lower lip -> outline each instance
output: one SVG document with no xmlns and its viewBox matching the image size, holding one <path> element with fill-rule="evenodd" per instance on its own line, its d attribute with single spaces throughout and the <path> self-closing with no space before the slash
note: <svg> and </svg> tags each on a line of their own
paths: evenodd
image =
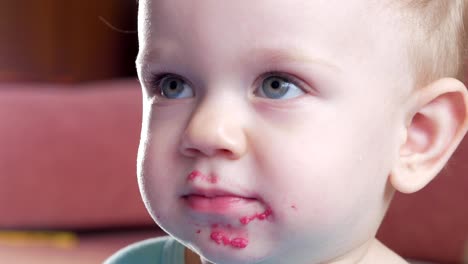
<svg viewBox="0 0 468 264">
<path fill-rule="evenodd" d="M 224 196 L 210 197 L 195 195 L 190 195 L 188 196 L 184 196 L 184 198 L 190 208 L 194 210 L 199 212 L 214 213 L 223 213 L 232 210 L 240 209 L 256 201 L 256 199 L 240 197 L 236 196 Z"/>
</svg>

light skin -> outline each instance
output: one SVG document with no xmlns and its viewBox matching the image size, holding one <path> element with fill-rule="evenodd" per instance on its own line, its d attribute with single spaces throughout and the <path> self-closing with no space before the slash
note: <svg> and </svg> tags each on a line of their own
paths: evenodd
<svg viewBox="0 0 468 264">
<path fill-rule="evenodd" d="M 411 66 L 405 49 L 409 43 L 404 24 L 393 9 L 383 5 L 383 1 L 360 0 L 300 1 L 261 0 L 255 1 L 179 0 L 140 1 L 139 22 L 140 52 L 137 59 L 137 67 L 143 90 L 143 115 L 142 136 L 138 158 L 138 178 L 144 201 L 151 215 L 162 228 L 187 246 L 185 263 L 407 263 L 374 238 L 395 190 L 408 193 L 417 191 L 431 181 L 447 161 L 467 131 L 467 94 L 465 86 L 455 79 L 446 78 L 417 89 L 409 70 Z M 186 194 L 194 187 L 225 189 L 250 199 L 249 206 L 220 213 L 195 210 L 187 204 Z M 241 238 L 249 243 L 242 248 L 217 243 L 210 235 L 218 231 L 232 239 Z M 256 218 L 247 224 L 241 222 L 242 217 L 259 215 L 269 210 L 272 214 L 264 219 Z M 194 171 L 217 178 L 215 182 L 208 177 L 187 177 Z M 152 81 L 153 75 L 167 74 L 158 82 Z"/>
</svg>

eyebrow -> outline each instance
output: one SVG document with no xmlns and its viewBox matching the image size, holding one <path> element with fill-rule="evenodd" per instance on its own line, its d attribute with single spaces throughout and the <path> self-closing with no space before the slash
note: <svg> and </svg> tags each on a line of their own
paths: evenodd
<svg viewBox="0 0 468 264">
<path fill-rule="evenodd" d="M 264 47 L 258 47 L 250 50 L 247 54 L 251 54 L 247 58 L 262 62 L 271 64 L 275 64 L 287 62 L 296 62 L 320 65 L 338 73 L 342 72 L 341 68 L 327 60 L 322 58 L 308 56 L 304 51 L 297 47 L 278 48 Z"/>
<path fill-rule="evenodd" d="M 273 65 L 288 62 L 296 62 L 303 63 L 320 65 L 333 71 L 338 73 L 342 72 L 341 68 L 325 59 L 322 58 L 303 55 L 307 53 L 297 47 L 293 46 L 285 48 L 280 48 L 261 46 L 250 48 L 246 53 L 245 59 L 255 62 L 259 61 L 259 62 Z M 174 56 L 180 56 L 181 54 L 175 50 L 171 51 L 171 48 L 166 47 L 157 45 L 150 48 L 143 54 L 139 54 L 136 61 L 136 65 L 142 65 L 146 59 L 146 61 L 155 62 L 163 56 L 160 55 L 169 52 Z"/>
<path fill-rule="evenodd" d="M 169 51 L 176 55 L 179 53 L 175 52 L 172 52 L 170 46 L 165 46 L 167 47 L 161 46 L 154 46 L 149 48 L 145 50 L 144 49 L 144 53 L 141 53 L 141 49 L 138 54 L 135 62 L 137 66 L 139 66 L 145 64 L 145 61 L 154 62 L 158 61 L 161 57 L 164 57 L 160 54 L 164 54 L 168 52 L 166 51 Z"/>
</svg>

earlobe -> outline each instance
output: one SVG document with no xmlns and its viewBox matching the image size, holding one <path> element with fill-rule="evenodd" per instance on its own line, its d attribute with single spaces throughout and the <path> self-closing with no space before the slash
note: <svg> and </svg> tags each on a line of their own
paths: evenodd
<svg viewBox="0 0 468 264">
<path fill-rule="evenodd" d="M 460 81 L 450 78 L 445 78 L 436 81 L 425 87 L 414 92 L 412 99 L 408 104 L 406 131 L 406 139 L 400 150 L 399 156 L 390 176 L 390 181 L 394 188 L 399 191 L 405 193 L 410 193 L 418 191 L 426 185 L 440 172 L 463 138 L 468 128 L 468 94 L 465 86 Z"/>
</svg>

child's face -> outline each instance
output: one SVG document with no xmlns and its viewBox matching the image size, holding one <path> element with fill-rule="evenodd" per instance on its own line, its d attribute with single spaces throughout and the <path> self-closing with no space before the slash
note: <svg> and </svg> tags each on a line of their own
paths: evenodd
<svg viewBox="0 0 468 264">
<path fill-rule="evenodd" d="M 161 227 L 212 261 L 224 263 L 249 263 L 259 260 L 271 260 L 275 263 L 307 263 L 327 261 L 365 244 L 374 236 L 393 192 L 386 180 L 398 155 L 402 118 L 400 107 L 410 81 L 404 38 L 397 19 L 380 1 L 360 0 L 341 1 L 279 0 L 237 1 L 200 0 L 158 0 L 151 3 L 143 2 L 140 8 L 140 53 L 138 59 L 139 76 L 144 86 L 144 115 L 142 138 L 139 155 L 139 178 L 144 200 L 153 217 Z M 158 84 L 151 81 L 152 74 L 171 73 Z"/>
</svg>

